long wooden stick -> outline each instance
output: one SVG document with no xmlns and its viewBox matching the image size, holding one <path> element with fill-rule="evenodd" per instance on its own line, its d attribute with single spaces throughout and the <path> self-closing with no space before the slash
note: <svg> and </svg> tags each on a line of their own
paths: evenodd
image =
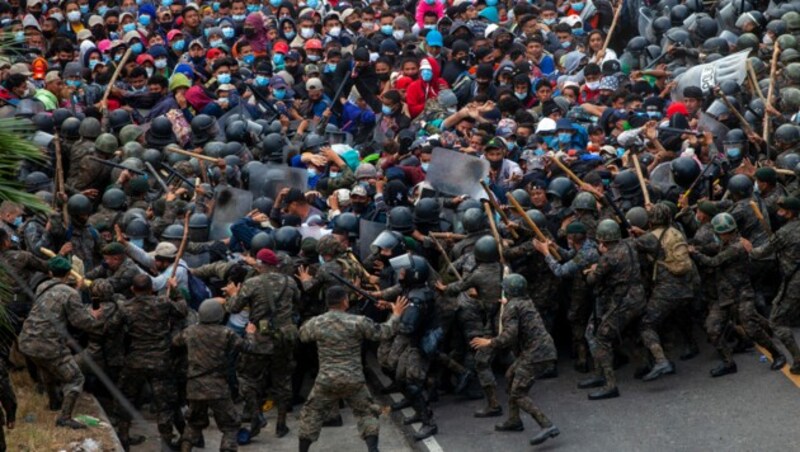
<svg viewBox="0 0 800 452">
<path fill-rule="evenodd" d="M 645 205 L 651 204 L 651 202 L 649 194 L 641 168 L 640 163 L 636 155 L 631 155 L 634 165 L 636 174 L 644 197 Z"/>
<path fill-rule="evenodd" d="M 600 52 L 604 54 L 608 47 L 610 43 L 611 39 L 619 18 L 622 8 L 624 4 L 624 0 L 621 0 L 614 14 L 612 22 L 610 26 L 602 48 Z M 599 61 L 596 62 L 599 63 Z"/>
<path fill-rule="evenodd" d="M 771 104 L 774 92 L 774 87 L 777 65 L 777 60 L 780 53 L 780 46 L 775 42 L 771 63 L 769 83 L 768 94 L 765 103 L 764 124 L 762 137 L 765 143 L 769 143 L 768 138 L 770 126 L 770 118 L 769 107 Z"/>
<path fill-rule="evenodd" d="M 186 211 L 184 219 L 184 227 L 182 239 L 174 262 L 172 268 L 170 279 L 176 276 L 177 270 L 179 266 L 180 261 L 185 251 L 186 245 L 188 241 L 189 227 L 190 212 Z M 166 294 L 168 298 L 170 295 L 171 286 L 167 282 L 167 289 Z"/>
<path fill-rule="evenodd" d="M 179 148 L 175 146 L 166 146 L 164 149 L 165 151 L 172 152 L 183 155 L 211 162 L 215 164 L 219 163 L 221 159 L 208 156 Z"/>
<path fill-rule="evenodd" d="M 107 86 L 101 101 L 104 110 L 107 110 L 107 100 L 110 94 L 111 89 L 114 85 L 122 69 L 126 63 L 132 53 L 132 49 L 128 48 L 121 59 L 114 72 Z"/>
<path fill-rule="evenodd" d="M 59 201 L 59 194 L 66 193 L 63 166 L 63 160 L 60 139 L 57 130 L 54 134 L 54 145 L 56 160 L 55 190 L 54 205 L 56 205 Z M 68 212 L 65 204 L 61 210 L 65 229 L 69 226 L 69 219 Z"/>
<path fill-rule="evenodd" d="M 751 62 L 747 59 L 746 65 L 749 76 L 755 92 L 762 101 L 767 102 L 759 86 L 757 76 Z"/>
<path fill-rule="evenodd" d="M 769 236 L 771 236 L 773 233 L 767 222 L 764 216 L 756 202 L 757 201 L 751 200 L 749 203 L 750 206 L 757 218 Z"/>
<path fill-rule="evenodd" d="M 484 209 L 489 219 L 490 230 L 496 242 L 500 262 L 502 266 L 501 287 L 502 285 L 502 279 L 510 272 L 506 264 L 503 254 L 503 245 L 496 225 L 492 213 L 492 209 L 490 204 L 488 201 L 483 203 Z M 505 303 L 501 303 L 498 324 L 498 334 L 502 334 L 503 328 L 502 318 L 503 318 Z M 501 298 L 505 298 L 505 293 L 503 289 L 501 292 Z"/>
<path fill-rule="evenodd" d="M 724 103 L 726 107 L 737 119 L 746 135 L 753 131 L 751 126 L 738 110 L 736 110 L 727 98 L 723 93 L 717 93 L 717 97 Z"/>
<path fill-rule="evenodd" d="M 429 233 L 429 236 L 447 264 L 449 270 L 456 276 L 459 281 L 464 281 L 461 275 L 458 271 L 454 266 L 452 262 L 440 243 L 432 233 Z"/>
<path fill-rule="evenodd" d="M 499 215 L 504 224 L 508 227 L 509 231 L 514 239 L 518 239 L 519 235 L 517 233 L 510 225 L 510 221 L 506 214 L 500 207 L 493 193 L 488 186 L 484 181 L 479 181 L 480 184 L 486 193 L 487 196 L 487 200 L 491 206 Z M 508 197 L 512 196 L 509 193 Z"/>
<path fill-rule="evenodd" d="M 70 274 L 77 280 L 82 280 L 85 287 L 91 287 L 92 281 L 79 274 L 76 270 L 70 270 Z M 55 252 L 42 246 L 39 250 L 41 254 L 49 258 L 52 258 L 56 256 Z"/>
<path fill-rule="evenodd" d="M 508 199 L 512 206 L 518 214 L 523 219 L 539 240 L 543 242 L 547 242 L 547 238 L 538 227 L 533 220 L 530 219 L 520 204 L 513 197 L 509 196 Z M 551 246 L 551 252 L 559 261 L 561 257 L 557 250 L 555 246 Z"/>
</svg>

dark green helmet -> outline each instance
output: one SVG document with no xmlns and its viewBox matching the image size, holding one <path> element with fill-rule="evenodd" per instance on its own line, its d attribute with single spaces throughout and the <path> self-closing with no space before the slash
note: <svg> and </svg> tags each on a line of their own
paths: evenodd
<svg viewBox="0 0 800 452">
<path fill-rule="evenodd" d="M 606 219 L 601 221 L 598 225 L 596 231 L 596 237 L 598 241 L 603 242 L 615 242 L 621 240 L 621 230 L 618 224 L 614 221 L 610 219 Z"/>
<path fill-rule="evenodd" d="M 502 286 L 506 296 L 509 297 L 522 297 L 527 295 L 527 280 L 521 275 L 516 273 L 512 273 L 503 278 L 502 282 Z"/>
<path fill-rule="evenodd" d="M 543 229 L 547 227 L 547 219 L 545 215 L 541 211 L 537 209 L 531 209 L 526 212 L 526 216 L 534 222 L 539 229 Z"/>
<path fill-rule="evenodd" d="M 800 14 L 795 11 L 788 11 L 781 16 L 781 19 L 785 24 L 789 32 L 793 32 L 800 31 Z"/>
<path fill-rule="evenodd" d="M 626 214 L 626 219 L 631 225 L 642 229 L 646 229 L 648 225 L 648 214 L 645 208 L 639 206 L 635 206 L 628 210 Z"/>
<path fill-rule="evenodd" d="M 465 233 L 471 233 L 478 232 L 484 230 L 488 227 L 485 212 L 478 208 L 470 208 L 465 211 L 462 217 L 462 223 Z"/>
<path fill-rule="evenodd" d="M 738 37 L 736 44 L 737 51 L 748 49 L 757 49 L 760 42 L 758 38 L 755 34 L 751 33 L 744 33 Z"/>
<path fill-rule="evenodd" d="M 800 89 L 792 87 L 787 87 L 780 90 L 781 105 L 782 109 L 786 111 L 793 112 L 800 110 Z"/>
<path fill-rule="evenodd" d="M 728 213 L 724 212 L 716 215 L 712 218 L 711 223 L 713 229 L 716 234 L 723 234 L 732 232 L 737 229 L 737 225 L 733 216 Z"/>
<path fill-rule="evenodd" d="M 120 141 L 123 145 L 128 143 L 137 141 L 144 134 L 144 130 L 140 126 L 133 124 L 128 124 L 123 127 L 119 133 L 119 137 Z"/>
<path fill-rule="evenodd" d="M 783 65 L 787 65 L 793 62 L 800 60 L 800 53 L 794 48 L 787 48 L 789 49 L 782 50 L 779 57 L 780 61 Z"/>
<path fill-rule="evenodd" d="M 595 198 L 591 193 L 587 192 L 580 192 L 573 201 L 571 206 L 573 210 L 585 210 L 593 212 L 597 212 L 597 206 Z"/>
<path fill-rule="evenodd" d="M 551 198 L 556 198 L 560 199 L 563 206 L 567 206 L 571 204 L 572 200 L 575 195 L 576 191 L 574 184 L 566 177 L 555 177 L 549 184 L 546 191 L 547 196 Z"/>
<path fill-rule="evenodd" d="M 61 126 L 60 132 L 62 137 L 66 139 L 75 140 L 79 138 L 80 136 L 81 121 L 77 118 L 73 117 L 67 117 L 63 122 Z"/>
<path fill-rule="evenodd" d="M 776 42 L 782 51 L 789 49 L 797 49 L 797 40 L 793 35 L 789 34 L 783 34 L 778 37 Z"/>
<path fill-rule="evenodd" d="M 753 192 L 753 181 L 748 176 L 741 174 L 737 174 L 730 178 L 727 188 L 731 196 L 737 199 L 742 199 L 750 197 Z"/>
<path fill-rule="evenodd" d="M 255 255 L 259 251 L 262 249 L 267 248 L 271 249 L 275 248 L 275 241 L 272 235 L 268 232 L 262 231 L 253 236 L 251 240 L 250 247 L 250 251 L 251 255 Z"/>
<path fill-rule="evenodd" d="M 127 158 L 134 157 L 139 159 L 143 159 L 145 151 L 144 147 L 139 143 L 135 141 L 127 143 L 123 145 L 123 158 Z"/>
<path fill-rule="evenodd" d="M 79 217 L 85 215 L 90 215 L 92 212 L 92 203 L 85 195 L 81 194 L 75 194 L 70 197 L 67 204 L 67 211 L 71 217 Z"/>
<path fill-rule="evenodd" d="M 787 80 L 794 84 L 800 84 L 800 63 L 791 63 L 783 69 L 783 74 Z"/>
<path fill-rule="evenodd" d="M 118 210 L 124 207 L 126 201 L 126 197 L 125 193 L 121 189 L 115 188 L 110 188 L 105 191 L 102 197 L 102 205 L 106 208 L 112 210 Z"/>
<path fill-rule="evenodd" d="M 800 154 L 792 152 L 778 156 L 776 163 L 779 168 L 793 171 L 794 169 L 800 161 Z"/>
<path fill-rule="evenodd" d="M 489 235 L 482 237 L 476 241 L 473 251 L 476 261 L 480 263 L 491 263 L 499 261 L 499 252 L 497 247 L 497 243 L 493 237 Z"/>
<path fill-rule="evenodd" d="M 87 117 L 81 121 L 79 129 L 79 133 L 81 137 L 88 139 L 94 139 L 98 137 L 102 132 L 102 128 L 99 120 L 93 117 Z"/>
<path fill-rule="evenodd" d="M 115 153 L 119 147 L 119 143 L 114 135 L 109 133 L 103 133 L 96 138 L 95 143 L 95 148 L 100 152 L 104 154 L 109 155 Z"/>
<path fill-rule="evenodd" d="M 198 309 L 199 322 L 203 324 L 220 324 L 224 318 L 225 310 L 221 303 L 214 299 L 207 299 L 203 301 Z"/>
<path fill-rule="evenodd" d="M 616 174 L 613 181 L 614 186 L 619 189 L 620 192 L 625 195 L 630 195 L 640 191 L 637 174 L 631 170 L 623 170 Z"/>
<path fill-rule="evenodd" d="M 800 130 L 796 124 L 786 123 L 779 126 L 775 131 L 774 136 L 776 144 L 781 144 L 785 147 L 790 147 L 795 145 L 800 139 Z"/>
</svg>

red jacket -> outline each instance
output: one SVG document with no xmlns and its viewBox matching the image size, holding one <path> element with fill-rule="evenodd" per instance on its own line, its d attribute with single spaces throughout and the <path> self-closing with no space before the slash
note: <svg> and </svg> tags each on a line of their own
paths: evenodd
<svg viewBox="0 0 800 452">
<path fill-rule="evenodd" d="M 440 90 L 445 89 L 449 87 L 446 81 L 440 77 L 440 68 L 433 58 L 425 57 L 431 64 L 433 75 L 431 82 L 426 82 L 419 78 L 410 84 L 406 90 L 406 101 L 411 119 L 416 118 L 424 109 L 425 104 L 428 99 L 436 98 Z"/>
</svg>

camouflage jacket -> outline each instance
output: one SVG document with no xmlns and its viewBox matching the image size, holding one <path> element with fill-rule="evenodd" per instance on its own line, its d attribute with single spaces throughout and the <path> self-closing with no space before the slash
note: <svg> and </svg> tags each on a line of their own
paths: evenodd
<svg viewBox="0 0 800 452">
<path fill-rule="evenodd" d="M 179 290 L 173 290 L 177 297 L 174 301 L 162 296 L 149 295 L 134 297 L 123 304 L 124 323 L 126 331 L 126 346 L 125 366 L 130 368 L 137 369 L 165 370 L 169 368 L 170 354 L 171 332 L 173 325 L 183 320 L 187 314 L 187 306 Z"/>
<path fill-rule="evenodd" d="M 497 348 L 512 348 L 519 359 L 527 359 L 535 363 L 557 359 L 557 354 L 553 339 L 547 331 L 541 318 L 531 299 L 524 297 L 511 297 L 503 308 L 502 320 L 503 330 L 492 342 L 493 346 Z"/>
<path fill-rule="evenodd" d="M 87 307 L 82 304 L 81 297 L 78 291 L 59 280 L 51 279 L 40 284 L 36 291 L 37 298 L 24 324 L 18 339 L 20 351 L 27 356 L 42 359 L 56 359 L 72 352 L 67 345 L 68 333 L 67 329 L 68 325 L 84 330 L 94 327 L 97 322 L 90 313 Z"/>
<path fill-rule="evenodd" d="M 186 347 L 188 354 L 188 368 L 186 388 L 188 400 L 210 400 L 227 398 L 231 397 L 229 384 L 227 380 L 231 364 L 230 357 L 241 351 L 250 351 L 254 343 L 254 337 L 248 334 L 244 340 L 238 336 L 232 329 L 220 324 L 197 324 L 188 327 L 176 335 L 172 340 L 172 346 L 177 347 Z"/>
<path fill-rule="evenodd" d="M 237 295 L 230 298 L 227 302 L 228 311 L 235 314 L 245 309 L 249 309 L 249 321 L 257 326 L 255 346 L 252 352 L 262 354 L 271 354 L 276 346 L 293 343 L 296 339 L 297 334 L 296 327 L 292 320 L 293 306 L 299 303 L 300 292 L 295 282 L 292 278 L 276 272 L 266 272 L 245 280 Z"/>
<path fill-rule="evenodd" d="M 720 251 L 712 257 L 696 251 L 691 255 L 699 264 L 715 269 L 715 273 L 717 285 L 717 296 L 720 306 L 725 306 L 735 303 L 740 300 L 752 300 L 755 296 L 749 274 L 750 260 L 747 252 L 741 244 L 738 237 L 734 237 L 730 242 L 722 244 Z"/>
<path fill-rule="evenodd" d="M 659 264 L 659 260 L 664 258 L 665 254 L 661 232 L 649 232 L 633 240 L 637 250 L 652 257 L 655 262 L 654 267 L 648 267 L 647 276 L 653 284 L 652 288 L 651 297 L 655 297 L 663 299 L 681 299 L 692 298 L 694 294 L 693 288 L 691 283 L 692 271 L 679 276 L 672 273 L 668 270 L 666 266 Z M 682 252 L 686 253 L 686 246 L 682 246 Z M 688 260 L 687 254 L 682 255 Z"/>
<path fill-rule="evenodd" d="M 765 203 L 759 198 L 755 196 L 750 198 L 740 200 L 733 203 L 722 201 L 718 204 L 722 208 L 729 207 L 728 213 L 732 215 L 736 221 L 740 235 L 750 241 L 754 247 L 759 247 L 767 243 L 768 239 L 768 232 L 759 220 L 749 202 L 754 200 L 763 215 L 768 227 L 769 225 L 769 217 Z M 774 254 L 772 255 L 763 256 L 763 260 L 774 259 Z"/>
<path fill-rule="evenodd" d="M 627 240 L 621 240 L 611 245 L 607 251 L 601 255 L 595 270 L 587 276 L 587 283 L 598 289 L 603 302 L 602 313 L 607 313 L 618 307 L 622 309 L 639 309 L 643 307 L 645 302 L 644 290 L 642 282 L 639 260 L 634 246 Z"/>
<path fill-rule="evenodd" d="M 101 303 L 102 312 L 97 324 L 92 328 L 88 330 L 90 340 L 83 351 L 93 358 L 96 362 L 105 364 L 105 366 L 120 367 L 124 364 L 125 353 L 124 346 L 124 331 L 123 327 L 124 321 L 123 307 L 124 299 L 115 297 L 115 299 Z"/>
<path fill-rule="evenodd" d="M 42 247 L 47 248 L 57 254 L 61 246 L 67 242 L 71 242 L 73 246 L 73 254 L 82 260 L 85 269 L 92 269 L 99 265 L 102 260 L 101 250 L 105 243 L 98 231 L 88 224 L 81 226 L 71 223 L 66 229 L 60 216 L 55 215 L 50 217 L 51 229 L 48 233 L 46 230 L 38 242 L 35 246 L 37 250 Z"/>
<path fill-rule="evenodd" d="M 752 257 L 757 259 L 764 255 L 769 255 L 776 252 L 782 274 L 786 278 L 792 278 L 800 268 L 800 219 L 796 218 L 791 220 L 782 227 L 771 237 L 766 245 L 752 250 Z"/>
<path fill-rule="evenodd" d="M 329 385 L 348 383 L 365 383 L 361 357 L 361 347 L 364 340 L 377 341 L 386 340 L 392 337 L 397 325 L 398 317 L 394 316 L 382 324 L 378 324 L 366 317 L 347 313 L 336 310 L 332 310 L 309 320 L 300 327 L 300 341 L 305 342 L 317 342 L 319 358 L 319 372 L 316 379 L 316 384 Z"/>
<path fill-rule="evenodd" d="M 87 272 L 85 277 L 90 280 L 101 279 L 106 279 L 113 287 L 115 293 L 128 297 L 132 296 L 131 288 L 134 277 L 143 272 L 133 260 L 126 257 L 125 259 L 116 271 L 113 271 L 104 263 Z"/>
</svg>

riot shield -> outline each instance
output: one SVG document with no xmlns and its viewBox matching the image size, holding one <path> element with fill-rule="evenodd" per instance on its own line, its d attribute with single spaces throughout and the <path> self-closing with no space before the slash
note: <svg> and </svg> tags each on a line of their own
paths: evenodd
<svg viewBox="0 0 800 452">
<path fill-rule="evenodd" d="M 652 10 L 647 7 L 640 7 L 638 17 L 638 28 L 639 34 L 652 44 L 656 44 L 657 40 L 652 28 L 653 14 Z"/>
<path fill-rule="evenodd" d="M 308 176 L 306 170 L 301 168 L 293 168 L 286 165 L 257 163 L 252 166 L 249 172 L 249 191 L 256 197 L 266 196 L 275 199 L 278 193 L 285 187 L 296 188 L 304 192 L 308 189 L 307 184 Z"/>
<path fill-rule="evenodd" d="M 729 130 L 729 128 L 711 116 L 701 111 L 698 118 L 698 130 L 711 132 L 714 137 L 714 142 L 719 149 L 722 149 L 722 143 Z"/>
<path fill-rule="evenodd" d="M 45 148 L 49 146 L 55 136 L 39 130 L 37 130 L 30 139 L 31 142 L 38 147 L 42 147 Z"/>
<path fill-rule="evenodd" d="M 695 66 L 690 68 L 676 78 L 677 85 L 672 91 L 671 95 L 673 100 L 682 100 L 683 96 L 683 90 L 689 86 L 695 86 L 700 87 L 704 94 L 710 93 L 713 88 L 722 82 L 728 80 L 734 80 L 737 84 L 741 85 L 744 81 L 746 77 L 746 62 L 749 54 L 749 50 L 744 50 L 709 63 Z"/>
<path fill-rule="evenodd" d="M 650 174 L 650 181 L 651 185 L 663 193 L 667 191 L 671 187 L 675 185 L 674 179 L 672 173 L 671 166 L 671 162 L 664 162 L 655 167 Z"/>
<path fill-rule="evenodd" d="M 453 196 L 467 195 L 475 199 L 487 198 L 478 182 L 489 175 L 489 162 L 485 160 L 453 150 L 437 147 L 432 149 L 432 157 L 426 177 L 426 181 L 430 183 L 432 187 L 442 193 Z"/>
<path fill-rule="evenodd" d="M 370 246 L 378 235 L 386 229 L 387 225 L 383 223 L 360 219 L 359 224 L 359 246 L 358 248 L 359 258 L 363 260 L 367 258 L 371 253 Z"/>
<path fill-rule="evenodd" d="M 209 240 L 220 240 L 226 238 L 231 237 L 230 226 L 232 223 L 246 216 L 252 208 L 253 195 L 251 192 L 226 186 L 221 186 L 216 188 L 214 206 L 211 221 L 209 236 Z"/>
</svg>

